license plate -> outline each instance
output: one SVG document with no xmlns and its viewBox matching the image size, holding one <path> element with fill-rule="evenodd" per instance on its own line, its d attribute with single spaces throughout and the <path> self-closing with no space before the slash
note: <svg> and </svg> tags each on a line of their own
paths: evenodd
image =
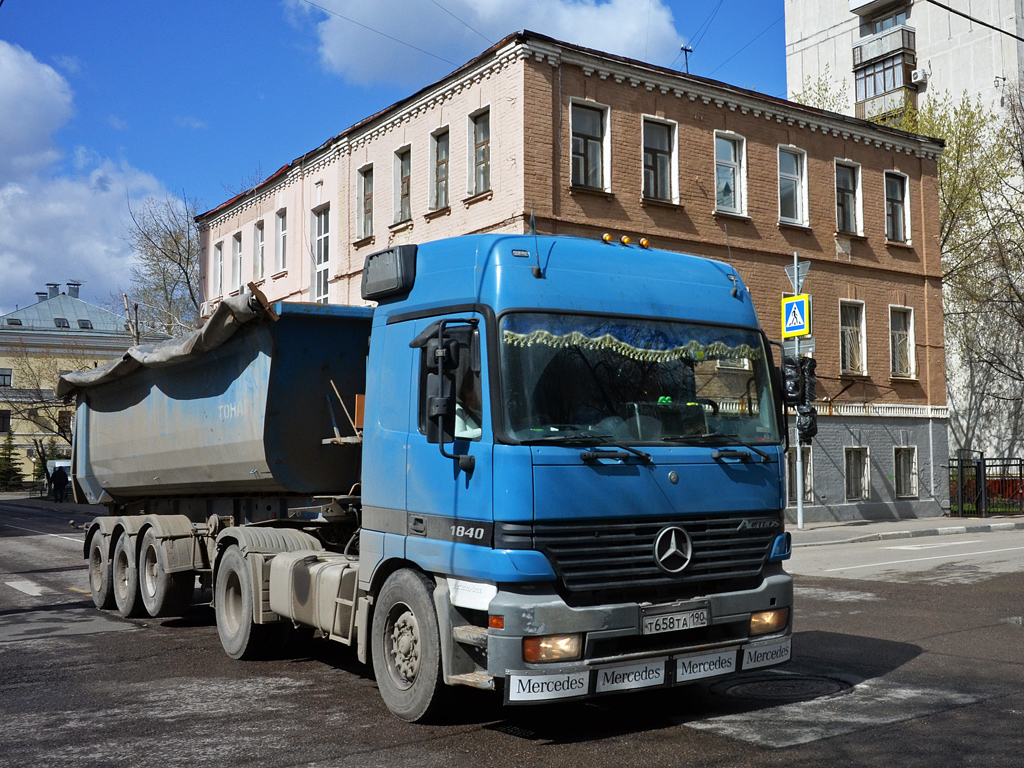
<svg viewBox="0 0 1024 768">
<path fill-rule="evenodd" d="M 704 607 L 699 609 L 654 615 L 647 615 L 643 616 L 642 634 L 647 635 L 678 631 L 707 626 L 709 622 L 709 609 Z"/>
</svg>

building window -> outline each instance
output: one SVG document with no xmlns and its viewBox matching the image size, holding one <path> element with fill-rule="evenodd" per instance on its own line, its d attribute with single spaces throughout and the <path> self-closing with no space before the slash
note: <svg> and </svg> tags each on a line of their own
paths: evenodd
<svg viewBox="0 0 1024 768">
<path fill-rule="evenodd" d="M 0 433 L 7 433 L 11 431 L 12 423 L 12 411 L 8 410 L 0 410 Z"/>
<path fill-rule="evenodd" d="M 258 221 L 254 227 L 254 251 L 253 255 L 254 261 L 254 280 L 257 281 L 263 279 L 265 272 L 265 238 L 264 225 L 263 221 Z"/>
<path fill-rule="evenodd" d="M 643 195 L 647 198 L 668 201 L 673 199 L 673 159 L 674 153 L 673 126 L 649 120 L 643 120 Z"/>
<path fill-rule="evenodd" d="M 894 465 L 895 473 L 894 477 L 895 495 L 901 498 L 917 497 L 918 493 L 916 457 L 917 452 L 916 446 L 902 447 L 896 446 L 894 450 Z"/>
<path fill-rule="evenodd" d="M 72 418 L 73 412 L 69 410 L 63 410 L 58 412 L 57 417 L 57 431 L 64 434 L 70 434 L 72 430 Z"/>
<path fill-rule="evenodd" d="M 803 498 L 804 502 L 813 502 L 813 474 L 811 460 L 811 446 L 800 446 L 802 464 L 804 489 Z M 789 506 L 795 506 L 797 502 L 796 446 L 791 446 L 787 451 L 787 462 L 788 472 L 787 476 L 788 496 L 788 502 Z"/>
<path fill-rule="evenodd" d="M 0 369 L 0 387 L 12 387 L 12 369 L 2 368 L 4 369 Z"/>
<path fill-rule="evenodd" d="M 448 130 L 443 131 L 431 137 L 432 153 L 432 210 L 440 210 L 449 207 L 449 166 L 450 148 L 449 139 L 450 135 Z"/>
<path fill-rule="evenodd" d="M 866 374 L 865 357 L 864 305 L 859 302 L 840 302 L 840 321 L 841 339 L 840 351 L 841 373 Z"/>
<path fill-rule="evenodd" d="M 241 233 L 236 233 L 232 239 L 232 252 L 231 287 L 232 291 L 237 290 L 241 292 L 243 278 L 242 277 L 242 238 Z"/>
<path fill-rule="evenodd" d="M 22 326 L 23 324 L 22 320 L 18 318 L 6 318 L 6 324 L 10 326 Z"/>
<path fill-rule="evenodd" d="M 716 209 L 723 212 L 734 213 L 743 213 L 745 204 L 744 179 L 745 172 L 743 160 L 744 156 L 744 138 L 732 135 L 715 134 L 715 157 Z"/>
<path fill-rule="evenodd" d="M 315 269 L 315 277 L 313 301 L 319 303 L 328 303 L 329 258 L 329 208 L 324 208 L 313 213 L 313 234 Z"/>
<path fill-rule="evenodd" d="M 845 452 L 845 492 L 847 501 L 862 500 L 869 498 L 869 472 L 868 451 L 867 447 L 846 447 Z"/>
<path fill-rule="evenodd" d="M 79 319 L 78 324 L 79 328 L 85 330 L 90 330 L 94 328 L 92 321 L 88 319 Z"/>
<path fill-rule="evenodd" d="M 886 16 L 873 22 L 872 29 L 874 34 L 880 33 L 893 27 L 906 24 L 907 20 L 907 11 L 900 11 Z"/>
<path fill-rule="evenodd" d="M 276 213 L 276 260 L 275 267 L 278 272 L 285 270 L 287 265 L 286 256 L 287 234 L 287 211 L 283 209 Z"/>
<path fill-rule="evenodd" d="M 780 221 L 801 225 L 806 225 L 808 221 L 806 215 L 806 203 L 807 197 L 806 188 L 805 155 L 801 150 L 780 148 L 778 157 L 779 169 L 779 211 Z"/>
<path fill-rule="evenodd" d="M 396 154 L 395 165 L 396 187 L 397 197 L 395 211 L 395 223 L 406 222 L 411 219 L 411 150 L 407 148 Z"/>
<path fill-rule="evenodd" d="M 913 377 L 915 373 L 915 344 L 913 328 L 913 309 L 900 307 L 890 307 L 890 339 L 891 361 L 891 375 L 899 377 Z"/>
<path fill-rule="evenodd" d="M 886 217 L 886 239 L 892 242 L 907 242 L 909 238 L 909 228 L 907 224 L 907 215 L 908 207 L 906 197 L 907 188 L 906 177 L 895 173 L 885 173 Z"/>
<path fill-rule="evenodd" d="M 596 189 L 605 189 L 605 183 L 603 170 L 604 160 L 605 110 L 599 109 L 573 103 L 571 111 L 572 133 L 572 158 L 571 183 L 575 186 Z"/>
<path fill-rule="evenodd" d="M 835 168 L 836 182 L 837 228 L 838 232 L 846 234 L 857 234 L 859 230 L 859 219 L 858 215 L 859 201 L 859 167 L 851 165 L 837 163 Z"/>
<path fill-rule="evenodd" d="M 54 321 L 56 328 L 67 329 L 71 327 L 67 318 L 61 317 L 55 317 Z"/>
<path fill-rule="evenodd" d="M 490 162 L 489 111 L 485 111 L 472 118 L 473 149 L 471 166 L 473 170 L 473 178 L 471 188 L 472 194 L 481 194 L 490 190 L 490 173 L 489 168 Z"/>
<path fill-rule="evenodd" d="M 220 296 L 223 292 L 223 243 L 217 243 L 214 248 L 213 271 L 213 278 L 214 296 Z"/>
<path fill-rule="evenodd" d="M 895 90 L 904 86 L 904 58 L 902 54 L 898 54 L 869 65 L 856 71 L 855 75 L 856 89 L 856 101 L 860 102 Z"/>
<path fill-rule="evenodd" d="M 373 166 L 368 166 L 357 173 L 357 208 L 356 231 L 358 239 L 369 238 L 373 233 Z"/>
</svg>

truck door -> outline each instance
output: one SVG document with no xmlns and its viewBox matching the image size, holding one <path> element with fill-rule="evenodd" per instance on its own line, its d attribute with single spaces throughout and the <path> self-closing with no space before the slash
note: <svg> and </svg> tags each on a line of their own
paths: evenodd
<svg viewBox="0 0 1024 768">
<path fill-rule="evenodd" d="M 425 567 L 444 573 L 451 573 L 458 562 L 464 564 L 455 571 L 468 576 L 469 561 L 479 557 L 482 561 L 491 544 L 492 522 L 492 432 L 488 386 L 486 336 L 483 317 L 469 313 L 460 313 L 444 318 L 442 354 L 448 356 L 441 375 L 445 380 L 438 390 L 437 341 L 433 340 L 436 330 L 428 334 L 432 341 L 419 349 L 416 413 L 410 424 L 407 473 L 407 500 L 409 515 L 407 555 Z M 443 391 L 450 397 L 445 427 L 438 441 L 437 427 L 430 425 L 430 394 Z M 440 327 L 437 317 L 416 321 L 415 335 Z M 428 437 L 433 432 L 434 443 Z"/>
</svg>

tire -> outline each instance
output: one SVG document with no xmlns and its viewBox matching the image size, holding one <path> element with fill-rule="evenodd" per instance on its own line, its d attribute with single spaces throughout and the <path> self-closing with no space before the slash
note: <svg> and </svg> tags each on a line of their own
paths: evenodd
<svg viewBox="0 0 1024 768">
<path fill-rule="evenodd" d="M 382 698 L 389 709 L 402 720 L 416 722 L 428 718 L 438 707 L 444 687 L 441 669 L 440 641 L 437 617 L 432 595 L 432 582 L 420 572 L 404 569 L 396 572 L 388 578 L 376 599 L 371 632 L 371 653 L 375 675 Z"/>
<path fill-rule="evenodd" d="M 112 582 L 115 604 L 120 614 L 127 618 L 142 617 L 145 613 L 145 607 L 142 602 L 139 589 L 136 557 L 127 532 L 122 532 L 115 546 L 111 566 Z"/>
<path fill-rule="evenodd" d="M 195 583 L 195 574 L 192 570 L 168 574 L 161 563 L 160 550 L 161 544 L 157 539 L 153 529 L 148 528 L 143 538 L 138 560 L 139 586 L 143 603 L 148 614 L 155 618 L 184 615 L 191 605 Z"/>
<path fill-rule="evenodd" d="M 111 564 L 108 554 L 108 543 L 98 530 L 91 539 L 89 550 L 89 583 L 91 595 L 95 605 L 98 609 L 107 610 L 115 607 L 111 568 Z"/>
<path fill-rule="evenodd" d="M 260 625 L 255 624 L 253 618 L 253 591 L 249 565 L 237 545 L 231 545 L 224 552 L 216 576 L 214 591 L 215 614 L 218 631 L 222 646 L 230 658 L 246 660 L 273 657 L 281 652 L 288 636 L 289 624 L 282 622 Z"/>
</svg>

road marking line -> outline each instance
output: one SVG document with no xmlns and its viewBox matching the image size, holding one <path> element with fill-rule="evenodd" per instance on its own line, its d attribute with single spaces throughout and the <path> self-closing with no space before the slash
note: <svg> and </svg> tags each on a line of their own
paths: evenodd
<svg viewBox="0 0 1024 768">
<path fill-rule="evenodd" d="M 92 591 L 75 587 L 68 587 L 67 589 L 70 591 L 89 595 Z"/>
<path fill-rule="evenodd" d="M 884 547 L 884 549 L 899 550 L 909 550 L 913 551 L 945 547 L 966 545 L 980 542 L 982 540 L 969 540 L 958 542 L 946 542 L 927 544 L 923 544 L 896 546 Z"/>
<path fill-rule="evenodd" d="M 51 591 L 42 586 L 31 581 L 22 579 L 22 580 L 3 582 L 8 586 L 33 597 L 39 597 Z"/>
<path fill-rule="evenodd" d="M 75 542 L 77 544 L 83 544 L 84 539 L 71 538 L 63 535 L 50 533 L 14 525 L 8 525 L 6 526 L 14 529 L 27 531 L 41 535 L 50 536 Z"/>
<path fill-rule="evenodd" d="M 970 555 L 981 555 L 1024 550 L 1024 547 L 1015 547 L 1013 548 L 999 549 L 976 552 L 960 553 L 952 553 L 945 555 L 919 558 L 849 566 L 838 568 L 826 569 L 822 572 L 831 572 L 892 565 L 943 559 L 961 558 Z"/>
</svg>

